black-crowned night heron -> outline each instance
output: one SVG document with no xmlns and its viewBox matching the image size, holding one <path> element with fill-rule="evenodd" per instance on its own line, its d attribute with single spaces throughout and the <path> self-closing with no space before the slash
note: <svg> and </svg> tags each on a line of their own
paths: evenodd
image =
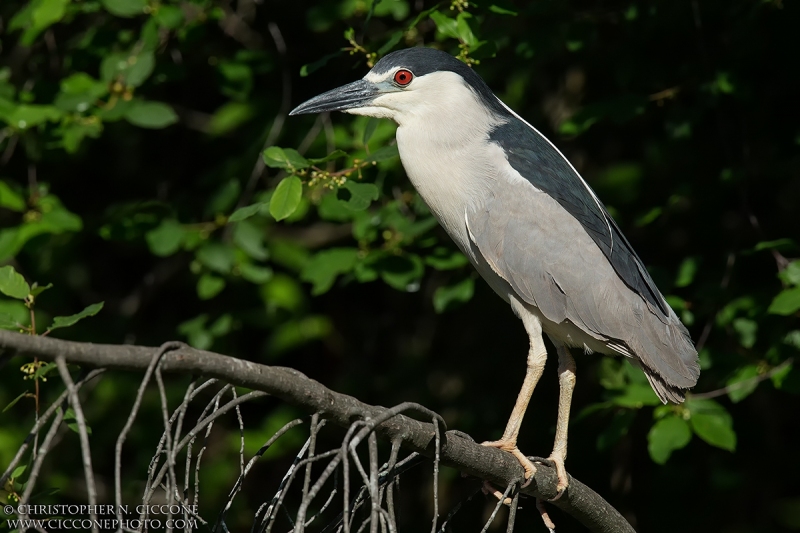
<svg viewBox="0 0 800 533">
<path fill-rule="evenodd" d="M 590 187 L 555 146 L 496 97 L 473 69 L 444 52 L 426 48 L 411 48 L 386 55 L 362 79 L 312 98 L 292 111 L 291 115 L 339 110 L 353 114 L 392 119 L 398 124 L 396 136 L 402 164 L 414 186 L 439 222 L 487 282 L 509 304 L 522 321 L 530 339 L 526 377 L 501 440 L 483 444 L 512 452 L 523 465 L 528 479 L 536 468 L 516 447 L 520 426 L 534 388 L 543 372 L 547 355 L 542 333 L 550 338 L 558 352 L 560 392 L 555 442 L 550 458 L 557 467 L 559 496 L 569 485 L 564 465 L 570 404 L 575 382 L 575 362 L 568 348 L 626 357 L 641 368 L 661 401 L 683 402 L 685 391 L 696 384 L 699 374 L 697 353 L 687 331 L 660 293 L 638 256 Z"/>
</svg>

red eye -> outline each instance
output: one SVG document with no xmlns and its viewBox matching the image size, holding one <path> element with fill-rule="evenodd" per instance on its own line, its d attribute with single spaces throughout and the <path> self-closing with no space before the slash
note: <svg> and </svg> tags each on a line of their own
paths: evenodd
<svg viewBox="0 0 800 533">
<path fill-rule="evenodd" d="M 401 69 L 396 72 L 394 76 L 394 81 L 399 85 L 404 86 L 409 84 L 412 80 L 414 76 L 410 71 L 405 69 Z"/>
</svg>

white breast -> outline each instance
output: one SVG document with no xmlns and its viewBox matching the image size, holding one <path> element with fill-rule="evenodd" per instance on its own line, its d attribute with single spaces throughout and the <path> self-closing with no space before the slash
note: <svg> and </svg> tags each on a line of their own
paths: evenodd
<svg viewBox="0 0 800 533">
<path fill-rule="evenodd" d="M 407 112 L 396 118 L 399 124 L 396 135 L 402 163 L 412 183 L 438 220 L 462 251 L 471 256 L 469 240 L 464 221 L 465 212 L 480 206 L 497 183 L 499 170 L 508 166 L 501 148 L 488 140 L 491 130 L 503 122 L 478 102 L 477 97 L 458 75 L 442 71 L 436 80 L 430 80 L 446 90 L 426 91 L 429 96 L 424 103 L 417 103 L 412 113 Z M 416 81 L 429 81 L 421 78 Z"/>
</svg>

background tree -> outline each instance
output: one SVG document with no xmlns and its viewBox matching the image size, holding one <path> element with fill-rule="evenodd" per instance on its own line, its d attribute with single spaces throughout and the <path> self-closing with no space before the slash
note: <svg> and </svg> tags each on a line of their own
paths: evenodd
<svg viewBox="0 0 800 533">
<path fill-rule="evenodd" d="M 800 371 L 791 364 L 800 347 L 800 263 L 796 259 L 800 234 L 800 133 L 791 58 L 798 5 L 773 1 L 554 2 L 449 4 L 397 0 L 272 3 L 195 0 L 3 0 L 0 11 L 0 261 L 46 289 L 32 301 L 2 285 L 0 326 L 43 335 L 56 317 L 85 312 L 96 316 L 53 334 L 81 341 L 158 345 L 170 339 L 267 364 L 291 366 L 335 389 L 372 404 L 391 405 L 414 400 L 442 414 L 447 424 L 483 440 L 498 437 L 523 375 L 526 339 L 517 322 L 451 244 L 406 180 L 393 147 L 393 124 L 342 115 L 286 118 L 289 109 L 306 98 L 362 75 L 377 58 L 395 48 L 422 44 L 441 47 L 473 65 L 501 98 L 557 144 L 603 199 L 698 343 L 703 371 L 699 385 L 683 407 L 660 406 L 641 373 L 614 359 L 580 356 L 568 469 L 607 498 L 643 531 L 784 531 L 800 529 L 798 438 L 792 433 L 800 390 Z M 0 406 L 14 405 L 0 416 L 0 465 L 9 464 L 38 408 L 62 391 L 41 375 L 56 370 L 22 358 L 3 362 Z M 112 446 L 120 427 L 97 425 L 134 396 L 140 378 L 121 374 L 102 381 L 94 392 L 103 400 L 86 407 L 95 446 Z M 548 451 L 555 422 L 556 381 L 552 364 L 536 393 L 519 444 L 528 453 Z M 237 476 L 238 428 L 231 423 L 208 460 L 219 482 L 209 484 L 209 505 L 223 501 Z M 253 408 L 255 441 L 299 414 L 278 403 Z M 297 451 L 289 445 L 266 456 L 262 483 L 276 485 Z M 59 464 L 39 482 L 68 492 L 82 480 L 78 464 Z M 161 430 L 143 428 L 127 446 L 143 451 L 130 465 L 145 470 Z M 455 472 L 444 470 L 442 505 L 458 501 L 466 491 Z M 140 415 L 161 420 L 156 395 Z M 406 494 L 400 505 L 419 506 L 425 495 Z M 241 513 L 255 511 L 241 498 Z"/>
</svg>

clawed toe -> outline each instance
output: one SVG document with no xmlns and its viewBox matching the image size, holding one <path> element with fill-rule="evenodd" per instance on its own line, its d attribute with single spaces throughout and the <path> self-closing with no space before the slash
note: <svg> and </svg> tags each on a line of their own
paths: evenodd
<svg viewBox="0 0 800 533">
<path fill-rule="evenodd" d="M 554 502 L 561 498 L 568 488 L 569 486 L 569 479 L 565 468 L 564 461 L 560 456 L 552 455 L 550 457 L 546 458 L 535 456 L 529 456 L 528 459 L 534 463 L 538 463 L 556 469 L 558 480 L 556 489 L 557 495 L 547 501 Z"/>
<path fill-rule="evenodd" d="M 484 495 L 492 495 L 498 500 L 502 500 L 504 505 L 510 506 L 513 498 L 507 497 L 504 498 L 504 494 L 498 490 L 488 481 L 484 480 L 481 489 Z"/>
<path fill-rule="evenodd" d="M 561 498 L 568 488 L 569 486 L 569 480 L 564 463 L 564 459 L 557 455 L 552 455 L 548 459 L 556 470 L 558 478 L 557 489 L 557 495 L 548 501 L 556 501 Z"/>
<path fill-rule="evenodd" d="M 480 444 L 484 446 L 497 448 L 510 453 L 518 460 L 525 470 L 524 479 L 526 480 L 525 487 L 530 481 L 536 472 L 536 468 L 532 461 L 519 450 L 514 442 L 501 440 L 496 441 L 487 441 Z"/>
</svg>

